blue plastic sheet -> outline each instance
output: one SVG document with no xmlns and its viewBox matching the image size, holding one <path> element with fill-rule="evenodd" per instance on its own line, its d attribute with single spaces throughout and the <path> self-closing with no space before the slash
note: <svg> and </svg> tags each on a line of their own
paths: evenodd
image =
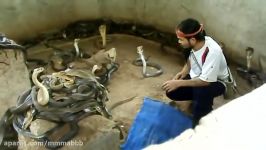
<svg viewBox="0 0 266 150">
<path fill-rule="evenodd" d="M 140 111 L 137 115 L 132 125 L 128 135 L 127 139 L 123 145 L 121 145 L 121 150 L 139 150 L 151 144 L 157 144 L 162 143 L 168 140 L 177 136 L 185 130 L 192 127 L 192 123 L 191 119 L 180 111 L 160 101 L 145 97 L 143 105 Z"/>
</svg>

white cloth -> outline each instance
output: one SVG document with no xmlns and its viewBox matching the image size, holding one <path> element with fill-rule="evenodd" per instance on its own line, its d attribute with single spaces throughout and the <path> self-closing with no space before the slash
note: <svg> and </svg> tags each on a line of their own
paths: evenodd
<svg viewBox="0 0 266 150">
<path fill-rule="evenodd" d="M 266 150 L 266 144 L 265 140 L 266 134 L 266 109 L 265 111 L 266 103 L 265 99 L 266 95 L 266 83 L 260 87 L 249 93 L 232 101 L 213 111 L 209 114 L 201 119 L 198 126 L 194 129 L 189 129 L 185 131 L 180 135 L 173 139 L 161 144 L 148 146 L 145 150 Z"/>
<path fill-rule="evenodd" d="M 199 50 L 196 51 L 192 50 L 192 51 L 189 58 L 191 66 L 190 74 L 191 78 L 199 77 L 202 80 L 208 82 L 216 82 L 218 78 L 222 80 L 227 78 L 229 74 L 228 73 L 226 60 L 223 53 L 221 48 L 220 47 L 211 37 L 205 36 L 205 43 L 203 47 Z M 206 57 L 204 64 L 202 66 L 202 57 L 207 47 L 209 51 Z M 195 58 L 197 62 L 193 59 L 193 53 L 195 57 Z M 201 68 L 199 68 L 198 64 L 199 64 Z"/>
</svg>

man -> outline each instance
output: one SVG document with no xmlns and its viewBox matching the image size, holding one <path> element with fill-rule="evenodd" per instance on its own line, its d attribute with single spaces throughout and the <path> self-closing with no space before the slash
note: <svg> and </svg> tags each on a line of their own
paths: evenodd
<svg viewBox="0 0 266 150">
<path fill-rule="evenodd" d="M 177 26 L 176 31 L 177 38 L 179 39 L 179 43 L 182 47 L 186 49 L 190 48 L 191 50 L 186 63 L 181 71 L 177 73 L 173 80 L 166 81 L 161 87 L 166 91 L 166 95 L 171 99 L 175 101 L 192 100 L 193 108 L 193 122 L 194 126 L 197 125 L 200 118 L 212 111 L 213 99 L 217 96 L 223 94 L 225 91 L 225 85 L 217 80 L 226 80 L 229 76 L 227 68 L 227 64 L 221 48 L 211 37 L 205 36 L 205 33 L 203 29 L 203 25 L 196 20 L 190 18 L 183 21 Z"/>
</svg>

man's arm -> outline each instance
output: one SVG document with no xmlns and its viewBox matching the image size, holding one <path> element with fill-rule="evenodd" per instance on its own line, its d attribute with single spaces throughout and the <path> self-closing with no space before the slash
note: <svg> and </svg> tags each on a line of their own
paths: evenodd
<svg viewBox="0 0 266 150">
<path fill-rule="evenodd" d="M 184 66 L 182 70 L 182 73 L 186 75 L 189 73 L 190 69 L 190 62 L 188 60 L 187 62 Z"/>
<path fill-rule="evenodd" d="M 194 78 L 196 79 L 186 80 L 170 80 L 164 83 L 162 87 L 165 91 L 170 92 L 180 87 L 192 87 L 205 86 L 209 85 L 209 82 L 204 81 L 198 78 Z"/>
<path fill-rule="evenodd" d="M 190 69 L 190 64 L 189 59 L 186 64 L 185 62 L 185 64 L 180 72 L 177 73 L 173 79 L 176 80 L 182 79 L 189 73 Z"/>
</svg>

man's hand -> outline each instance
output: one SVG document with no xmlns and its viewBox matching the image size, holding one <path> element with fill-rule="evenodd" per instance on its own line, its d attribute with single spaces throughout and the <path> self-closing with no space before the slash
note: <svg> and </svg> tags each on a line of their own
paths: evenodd
<svg viewBox="0 0 266 150">
<path fill-rule="evenodd" d="M 180 72 L 176 74 L 172 80 L 178 80 L 183 78 L 183 76 L 182 72 Z"/>
<path fill-rule="evenodd" d="M 162 86 L 162 89 L 166 91 L 166 92 L 170 92 L 182 86 L 181 82 L 182 84 L 182 80 L 168 80 L 170 81 L 166 81 Z"/>
</svg>

